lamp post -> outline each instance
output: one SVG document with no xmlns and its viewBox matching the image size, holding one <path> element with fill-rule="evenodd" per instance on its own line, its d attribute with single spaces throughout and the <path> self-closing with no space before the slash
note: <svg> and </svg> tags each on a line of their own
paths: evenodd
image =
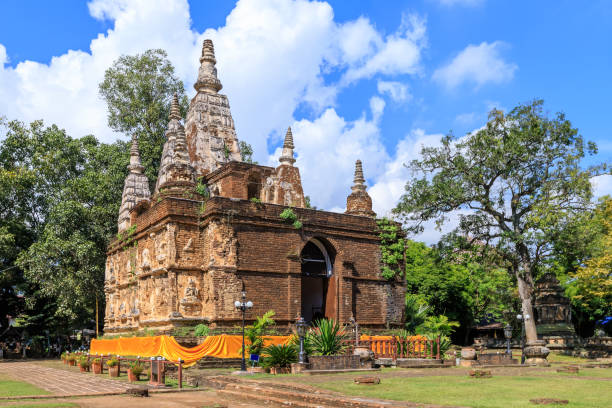
<svg viewBox="0 0 612 408">
<path fill-rule="evenodd" d="M 245 343 L 245 316 L 246 310 L 253 307 L 253 303 L 250 301 L 246 301 L 246 291 L 243 290 L 241 295 L 242 297 L 242 301 L 236 300 L 234 304 L 235 304 L 236 309 L 242 311 L 242 352 L 241 371 L 246 372 L 246 365 L 245 356 L 246 352 Z"/>
<path fill-rule="evenodd" d="M 528 314 L 523 315 L 518 313 L 517 318 L 521 323 L 521 364 L 525 364 L 525 356 L 524 352 L 525 344 L 525 320 L 528 320 L 531 316 Z"/>
<path fill-rule="evenodd" d="M 304 337 L 306 333 L 307 322 L 302 318 L 304 317 L 300 317 L 296 324 L 298 334 L 300 342 L 299 361 L 300 364 L 304 364 L 306 363 L 305 359 L 304 342 Z"/>
<path fill-rule="evenodd" d="M 510 341 L 512 337 L 512 326 L 509 324 L 507 324 L 504 328 L 504 335 L 506 339 L 507 343 L 507 354 L 511 356 Z"/>
</svg>

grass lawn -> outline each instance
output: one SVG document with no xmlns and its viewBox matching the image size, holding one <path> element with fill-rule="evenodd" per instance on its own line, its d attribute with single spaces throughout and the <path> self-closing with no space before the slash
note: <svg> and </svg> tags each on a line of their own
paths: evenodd
<svg viewBox="0 0 612 408">
<path fill-rule="evenodd" d="M 51 394 L 47 391 L 39 388 L 33 385 L 26 382 L 16 380 L 10 377 L 4 375 L 0 375 L 0 397 L 24 396 L 29 395 L 42 395 Z"/>
<path fill-rule="evenodd" d="M 570 400 L 566 407 L 610 407 L 612 399 L 612 382 L 605 380 L 588 380 L 558 377 L 552 378 L 532 376 L 496 376 L 486 379 L 477 379 L 464 376 L 430 376 L 409 378 L 401 377 L 383 378 L 380 385 L 372 386 L 358 385 L 349 380 L 333 381 L 315 384 L 316 386 L 350 395 L 444 405 L 457 405 L 484 408 L 533 407 L 529 400 L 533 398 L 553 398 Z"/>
</svg>

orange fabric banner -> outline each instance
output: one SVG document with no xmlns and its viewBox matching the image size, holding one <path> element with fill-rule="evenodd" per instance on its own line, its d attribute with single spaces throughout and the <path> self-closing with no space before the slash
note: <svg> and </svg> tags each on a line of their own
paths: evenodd
<svg viewBox="0 0 612 408">
<path fill-rule="evenodd" d="M 178 362 L 179 358 L 185 362 L 185 366 L 191 365 L 203 357 L 209 356 L 220 358 L 241 358 L 242 336 L 238 335 L 223 335 L 209 336 L 199 345 L 191 348 L 180 346 L 172 336 L 136 337 L 112 339 L 92 339 L 90 346 L 90 354 L 107 354 L 125 356 L 156 357 L 160 356 L 170 361 Z M 292 336 L 265 336 L 264 346 L 272 344 L 288 344 Z"/>
</svg>

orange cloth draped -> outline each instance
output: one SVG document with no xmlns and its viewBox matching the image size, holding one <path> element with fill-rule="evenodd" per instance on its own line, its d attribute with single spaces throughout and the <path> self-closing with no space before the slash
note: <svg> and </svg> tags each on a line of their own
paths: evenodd
<svg viewBox="0 0 612 408">
<path fill-rule="evenodd" d="M 179 358 L 185 362 L 185 366 L 191 365 L 203 357 L 208 356 L 220 358 L 241 358 L 242 336 L 238 335 L 223 335 L 209 336 L 199 345 L 191 348 L 181 347 L 172 336 L 136 337 L 112 339 L 92 339 L 90 346 L 90 354 L 108 354 L 124 356 L 156 357 L 160 356 L 170 361 L 178 362 Z M 292 336 L 265 336 L 264 345 L 277 344 L 288 344 Z"/>
</svg>

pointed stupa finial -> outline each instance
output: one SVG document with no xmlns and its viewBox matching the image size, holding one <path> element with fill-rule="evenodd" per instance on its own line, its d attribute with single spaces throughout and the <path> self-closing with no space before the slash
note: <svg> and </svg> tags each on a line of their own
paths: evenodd
<svg viewBox="0 0 612 408">
<path fill-rule="evenodd" d="M 281 157 L 280 156 L 279 160 L 281 164 L 285 164 L 292 165 L 297 160 L 293 157 L 294 153 L 293 151 L 294 147 L 293 138 L 292 132 L 289 126 L 285 136 Z"/>
<path fill-rule="evenodd" d="M 169 193 L 174 194 L 179 196 L 188 194 L 195 185 L 195 173 L 190 160 L 184 126 L 181 122 L 178 99 L 178 95 L 174 93 L 170 111 L 170 119 L 166 133 L 166 142 L 164 143 L 156 185 L 154 191 L 155 195 L 159 194 L 162 189 L 168 189 Z"/>
<path fill-rule="evenodd" d="M 129 171 L 124 182 L 124 186 L 118 221 L 118 231 L 121 232 L 127 229 L 130 225 L 130 212 L 135 205 L 150 198 L 149 182 L 145 174 L 143 174 L 145 168 L 141 164 L 137 138 L 133 136 L 130 151 L 130 162 L 127 167 Z"/>
<path fill-rule="evenodd" d="M 363 174 L 362 161 L 358 159 L 355 164 L 354 181 L 354 187 L 363 186 L 363 189 L 365 189 L 365 179 Z"/>
<path fill-rule="evenodd" d="M 133 173 L 141 174 L 145 170 L 141 163 L 137 139 L 134 135 L 132 138 L 132 142 L 130 150 L 130 163 L 128 166 L 128 170 Z"/>
<path fill-rule="evenodd" d="M 171 104 L 169 119 L 172 120 L 172 119 L 181 120 L 180 110 L 179 105 L 178 97 L 177 93 L 174 93 L 173 98 Z"/>
<path fill-rule="evenodd" d="M 357 160 L 355 164 L 354 184 L 351 188 L 352 192 L 347 198 L 347 208 L 346 213 L 353 215 L 372 217 L 376 215 L 372 210 L 372 200 L 366 190 L 365 179 L 363 173 L 362 163 L 361 160 Z"/>
<path fill-rule="evenodd" d="M 214 50 L 214 46 L 211 39 L 205 39 L 203 43 L 202 52 L 200 59 L 201 66 L 199 67 L 198 78 L 193 87 L 198 91 L 207 91 L 215 93 L 222 89 L 221 83 L 217 77 L 216 60 Z"/>
</svg>

